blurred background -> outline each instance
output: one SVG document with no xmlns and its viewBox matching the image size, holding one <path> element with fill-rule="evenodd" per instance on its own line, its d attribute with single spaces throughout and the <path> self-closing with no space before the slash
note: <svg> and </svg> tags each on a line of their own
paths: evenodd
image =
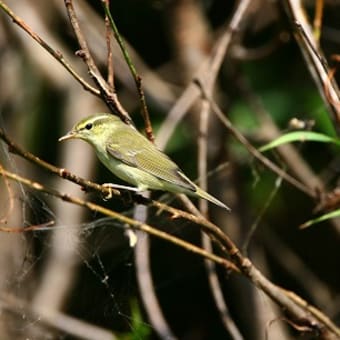
<svg viewBox="0 0 340 340">
<path fill-rule="evenodd" d="M 232 326 L 228 328 L 219 311 L 206 264 L 202 259 L 169 243 L 138 234 L 138 243 L 147 242 L 138 250 L 130 246 L 126 228 L 115 221 L 1 178 L 0 183 L 0 225 L 16 228 L 54 222 L 54 226 L 28 232 L 0 232 L 0 339 L 108 339 L 112 338 L 139 339 L 297 339 L 317 338 L 294 330 L 279 309 L 262 293 L 242 277 L 216 268 L 223 300 L 229 309 Z M 298 294 L 312 304 L 320 308 L 335 322 L 340 322 L 339 220 L 325 222 L 301 231 L 298 226 L 314 217 L 317 201 L 279 178 L 256 161 L 231 135 L 214 115 L 209 115 L 207 169 L 213 172 L 208 181 L 208 191 L 232 208 L 231 215 L 212 205 L 209 211 L 210 219 L 223 229 L 266 276 L 275 283 Z M 218 74 L 214 95 L 223 111 L 236 127 L 257 148 L 293 128 L 297 121 L 301 126 L 336 138 L 339 129 L 320 94 L 293 35 L 294 28 L 286 8 L 288 1 L 255 0 L 251 4 Z M 61 65 L 1 11 L 0 20 L 0 126 L 17 144 L 44 160 L 98 183 L 119 182 L 98 162 L 89 146 L 79 140 L 60 144 L 56 141 L 80 119 L 95 112 L 108 112 L 105 103 L 82 88 Z M 127 45 L 136 69 L 142 78 L 154 133 L 166 130 L 165 120 L 169 111 L 186 88 L 228 24 L 238 2 L 217 0 L 114 0 L 110 5 L 112 15 Z M 74 53 L 79 49 L 62 0 L 5 0 L 6 4 L 49 44 L 63 56 L 82 77 L 91 83 L 85 64 Z M 339 147 L 323 143 L 296 143 L 266 155 L 315 191 L 325 193 L 337 188 L 340 168 Z M 132 216 L 132 206 L 117 199 L 106 201 L 97 193 L 86 193 L 78 186 L 62 179 L 10 152 L 5 143 L 0 142 L 0 165 L 7 169 L 65 193 L 95 202 Z M 198 101 L 180 121 L 164 149 L 192 180 L 198 177 L 198 141 L 200 124 Z M 105 77 L 107 72 L 104 15 L 100 1 L 75 0 L 74 5 L 84 34 L 97 64 Z M 140 130 L 144 128 L 136 87 L 117 45 L 113 43 L 114 75 L 118 97 Z M 332 66 L 331 56 L 340 52 L 340 1 L 324 1 L 320 42 L 321 49 Z M 150 210 L 147 223 L 198 245 L 202 244 L 199 228 L 185 221 L 169 219 Z M 312 23 L 318 1 L 302 1 L 307 16 Z M 175 199 L 169 204 L 182 207 L 181 203 Z M 153 192 L 154 198 L 164 198 L 162 194 Z"/>
</svg>

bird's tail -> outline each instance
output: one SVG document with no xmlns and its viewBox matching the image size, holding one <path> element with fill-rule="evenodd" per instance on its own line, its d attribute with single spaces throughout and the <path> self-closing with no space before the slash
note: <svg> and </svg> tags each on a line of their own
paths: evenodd
<svg viewBox="0 0 340 340">
<path fill-rule="evenodd" d="M 196 191 L 195 194 L 200 197 L 209 201 L 214 204 L 223 208 L 229 211 L 231 210 L 228 206 L 223 203 L 216 198 L 211 195 L 200 188 L 198 187 L 196 187 Z"/>
</svg>

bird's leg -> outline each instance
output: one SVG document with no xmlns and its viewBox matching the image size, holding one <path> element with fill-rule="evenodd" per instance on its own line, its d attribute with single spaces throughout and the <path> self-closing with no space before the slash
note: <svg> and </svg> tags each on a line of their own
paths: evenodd
<svg viewBox="0 0 340 340">
<path fill-rule="evenodd" d="M 128 190 L 126 191 L 141 192 L 139 191 L 141 190 L 136 187 L 122 185 L 110 183 L 105 183 L 101 185 L 109 189 Z M 104 196 L 104 200 L 108 200 L 112 198 L 112 194 L 111 191 L 106 195 Z"/>
<path fill-rule="evenodd" d="M 102 185 L 108 188 L 118 189 L 132 191 L 137 192 L 142 191 L 137 187 L 135 187 L 122 185 L 111 183 L 106 183 L 102 184 Z"/>
</svg>

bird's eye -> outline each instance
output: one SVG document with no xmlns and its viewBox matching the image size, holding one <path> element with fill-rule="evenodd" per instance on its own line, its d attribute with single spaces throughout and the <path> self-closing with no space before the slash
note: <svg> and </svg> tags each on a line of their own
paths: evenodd
<svg viewBox="0 0 340 340">
<path fill-rule="evenodd" d="M 91 130 L 93 126 L 93 124 L 91 123 L 87 123 L 85 126 L 85 127 L 87 130 Z"/>
</svg>

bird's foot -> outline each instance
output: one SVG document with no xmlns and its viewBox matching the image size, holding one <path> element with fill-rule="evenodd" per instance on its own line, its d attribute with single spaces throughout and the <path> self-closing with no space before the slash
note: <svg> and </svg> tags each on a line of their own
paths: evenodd
<svg viewBox="0 0 340 340">
<path fill-rule="evenodd" d="M 131 192 L 139 192 L 140 190 L 136 187 L 122 185 L 111 183 L 105 183 L 101 185 L 109 189 L 109 193 L 103 197 L 104 200 L 108 200 L 112 198 L 112 192 L 110 189 L 126 190 Z"/>
</svg>

